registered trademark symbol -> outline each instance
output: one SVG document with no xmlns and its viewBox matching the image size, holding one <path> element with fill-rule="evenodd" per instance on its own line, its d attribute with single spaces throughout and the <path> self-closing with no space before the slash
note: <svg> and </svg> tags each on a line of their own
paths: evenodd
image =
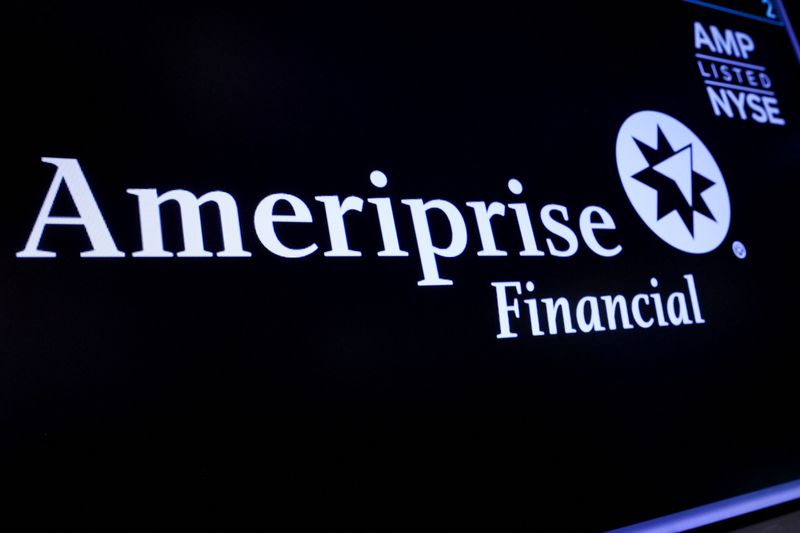
<svg viewBox="0 0 800 533">
<path fill-rule="evenodd" d="M 744 259 L 747 255 L 747 250 L 743 243 L 739 241 L 734 241 L 732 244 L 732 250 L 735 256 L 740 259 Z"/>
</svg>

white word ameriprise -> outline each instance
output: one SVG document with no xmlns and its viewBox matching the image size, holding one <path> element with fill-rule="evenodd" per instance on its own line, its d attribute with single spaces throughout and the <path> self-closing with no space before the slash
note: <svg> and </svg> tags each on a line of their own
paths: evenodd
<svg viewBox="0 0 800 533">
<path fill-rule="evenodd" d="M 238 207 L 235 198 L 224 191 L 212 191 L 197 197 L 194 193 L 179 189 L 159 193 L 156 189 L 131 189 L 125 191 L 138 199 L 142 249 L 131 254 L 137 258 L 206 258 L 210 257 L 245 258 L 253 255 L 243 247 Z M 597 332 L 608 330 L 672 326 L 704 323 L 693 276 L 686 274 L 687 293 L 676 292 L 663 299 L 659 293 L 633 295 L 629 303 L 624 295 L 585 296 L 574 305 L 566 298 L 522 298 L 532 336 Z M 93 248 L 79 253 L 82 258 L 121 258 L 127 255 L 118 249 L 81 167 L 76 159 L 44 157 L 42 161 L 56 166 L 56 171 L 24 249 L 15 255 L 19 258 L 55 258 L 58 253 L 40 248 L 44 232 L 50 226 L 82 226 Z M 571 257 L 579 248 L 578 236 L 567 224 L 569 217 L 568 208 L 557 204 L 547 204 L 538 211 L 541 224 L 549 233 L 542 250 L 537 242 L 527 204 L 473 201 L 465 203 L 473 211 L 481 245 L 478 256 L 501 257 L 509 253 L 497 248 L 492 225 L 492 218 L 506 216 L 506 209 L 513 211 L 522 246 L 519 255 L 526 257 L 546 256 Z M 454 281 L 440 277 L 439 258 L 455 258 L 465 251 L 467 243 L 467 228 L 464 217 L 456 205 L 445 200 L 401 199 L 410 211 L 422 273 L 418 286 L 450 286 Z M 320 248 L 315 242 L 299 249 L 288 246 L 278 237 L 278 227 L 285 224 L 313 223 L 311 211 L 302 199 L 289 193 L 274 193 L 263 198 L 256 208 L 253 223 L 258 239 L 267 250 L 282 258 L 297 259 L 311 255 Z M 364 211 L 364 199 L 354 196 L 314 196 L 324 207 L 331 248 L 323 254 L 327 257 L 361 257 L 361 252 L 348 246 L 345 214 Z M 599 206 L 586 206 L 579 215 L 579 233 L 586 246 L 599 257 L 614 257 L 622 251 L 622 245 L 607 247 L 600 244 L 595 233 L 617 229 L 610 214 Z M 511 318 L 521 319 L 522 282 L 494 282 L 498 309 L 499 339 L 515 338 Z M 386 197 L 366 198 L 375 208 L 383 243 L 379 257 L 408 257 L 409 253 L 400 248 L 391 198 Z M 184 249 L 176 254 L 165 250 L 160 208 L 167 202 L 173 202 L 179 206 Z M 215 254 L 205 249 L 200 208 L 207 204 L 215 204 L 219 213 L 223 249 Z M 435 243 L 429 224 L 429 215 L 436 212 L 447 220 L 450 230 L 449 243 Z M 78 216 L 53 216 L 54 201 L 63 187 L 68 192 Z M 370 173 L 371 184 L 380 190 L 387 186 L 388 178 L 380 170 Z M 510 179 L 508 189 L 514 197 L 522 194 L 523 186 L 517 179 Z M 529 280 L 524 286 L 529 296 L 535 289 Z M 658 281 L 652 277 L 651 286 L 657 289 Z"/>
<path fill-rule="evenodd" d="M 190 191 L 177 189 L 159 193 L 156 189 L 129 188 L 126 192 L 138 198 L 142 248 L 131 255 L 136 258 L 170 258 L 177 255 L 165 249 L 160 207 L 167 202 L 175 202 L 180 209 L 184 249 L 176 254 L 182 258 L 214 257 L 204 246 L 200 207 L 212 203 L 218 208 L 221 225 L 223 249 L 216 253 L 216 257 L 243 258 L 253 255 L 243 247 L 238 206 L 234 197 L 223 191 L 208 192 L 199 197 Z M 46 228 L 53 226 L 82 226 L 88 236 L 92 249 L 79 253 L 82 258 L 121 258 L 127 255 L 118 248 L 77 159 L 44 157 L 42 161 L 56 166 L 56 171 L 24 249 L 15 255 L 19 258 L 55 258 L 57 252 L 41 249 L 41 241 Z M 525 203 L 509 203 L 472 201 L 466 203 L 474 216 L 481 245 L 478 256 L 497 257 L 508 256 L 508 251 L 497 249 L 491 220 L 506 216 L 507 209 L 513 212 L 521 241 L 520 256 L 573 256 L 579 248 L 579 237 L 567 223 L 571 219 L 567 207 L 549 203 L 539 210 L 540 223 L 549 233 L 542 248 L 537 241 L 528 207 Z M 465 251 L 468 237 L 465 219 L 457 206 L 443 199 L 401 199 L 410 211 L 422 273 L 418 286 L 449 286 L 454 282 L 439 275 L 440 258 L 455 258 Z M 278 256 L 291 259 L 303 258 L 316 252 L 320 247 L 314 242 L 300 248 L 287 246 L 279 236 L 279 227 L 289 224 L 306 224 L 314 222 L 309 206 L 299 197 L 286 193 L 275 193 L 265 196 L 256 207 L 253 219 L 255 232 L 264 248 Z M 365 200 L 356 196 L 314 196 L 314 200 L 323 203 L 330 240 L 330 250 L 324 252 L 325 257 L 360 257 L 362 253 L 349 247 L 346 221 L 364 210 Z M 611 257 L 621 253 L 622 246 L 605 247 L 599 242 L 596 234 L 617 229 L 611 215 L 599 206 L 587 206 L 580 212 L 578 226 L 583 243 L 598 256 Z M 383 249 L 376 254 L 381 257 L 406 257 L 410 254 L 400 247 L 391 198 L 386 197 L 365 199 L 374 207 L 382 238 Z M 55 199 L 63 187 L 68 192 L 78 216 L 54 216 L 52 212 Z M 450 236 L 443 242 L 434 242 L 428 218 L 434 214 L 449 224 Z M 388 180 L 384 173 L 374 170 L 370 175 L 371 184 L 378 189 L 386 188 Z M 521 196 L 524 187 L 517 179 L 510 179 L 507 186 L 512 195 Z"/>
</svg>

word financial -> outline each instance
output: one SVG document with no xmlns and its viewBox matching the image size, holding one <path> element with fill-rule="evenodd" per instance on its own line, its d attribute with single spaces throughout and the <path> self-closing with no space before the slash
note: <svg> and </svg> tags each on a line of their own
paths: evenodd
<svg viewBox="0 0 800 533">
<path fill-rule="evenodd" d="M 665 297 L 658 292 L 636 294 L 629 300 L 623 295 L 583 296 L 574 306 L 566 297 L 552 298 L 527 298 L 522 301 L 532 336 L 554 335 L 562 333 L 570 334 L 579 331 L 586 333 L 618 330 L 618 326 L 624 329 L 676 326 L 704 323 L 693 275 L 688 274 L 684 276 L 687 286 L 687 292 L 676 291 Z M 497 338 L 514 338 L 519 335 L 512 329 L 511 318 L 521 319 L 520 300 L 517 296 L 522 295 L 522 284 L 518 282 L 496 282 L 491 285 L 495 287 L 500 328 Z M 528 280 L 525 284 L 525 293 L 534 294 L 534 284 Z M 650 284 L 653 289 L 658 288 L 658 280 L 651 277 Z"/>
</svg>

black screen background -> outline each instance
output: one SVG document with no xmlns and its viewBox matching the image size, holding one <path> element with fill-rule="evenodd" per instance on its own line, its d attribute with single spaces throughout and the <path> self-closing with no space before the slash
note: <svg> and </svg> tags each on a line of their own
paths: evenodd
<svg viewBox="0 0 800 533">
<path fill-rule="evenodd" d="M 82 521 L 129 522 L 157 509 L 219 525 L 248 516 L 267 524 L 288 513 L 296 524 L 445 526 L 463 522 L 590 530 L 619 526 L 798 478 L 795 227 L 794 183 L 800 168 L 800 76 L 785 30 L 676 1 L 602 5 L 348 5 L 62 5 L 12 6 L 4 23 L 5 142 L 0 237 L 0 412 L 3 485 L 42 514 Z M 669 113 L 697 132 L 718 162 L 730 191 L 732 220 L 726 241 L 712 253 L 696 256 L 676 251 L 650 232 L 628 203 L 615 168 L 614 145 L 618 128 L 628 115 L 646 108 Z M 534 281 L 542 294 L 578 298 L 584 294 L 645 292 L 656 275 L 664 291 L 681 288 L 684 273 L 695 274 L 706 325 L 535 338 L 498 341 L 493 281 Z M 248 259 L 133 259 L 140 246 L 137 201 L 124 190 L 131 187 L 230 192 L 237 200 Z M 568 206 L 573 229 L 583 206 L 600 205 L 612 212 L 623 253 L 607 260 L 583 246 L 573 258 L 521 258 L 511 217 L 496 232 L 508 258 L 479 258 L 477 229 L 464 201 L 515 201 L 505 188 L 509 177 L 519 177 L 532 212 L 548 202 Z M 768 67 L 787 126 L 778 127 L 714 117 L 695 64 L 692 21 L 747 31 L 757 41 L 756 57 Z M 78 253 L 90 247 L 84 232 L 70 228 L 46 229 L 42 247 L 60 252 L 57 260 L 18 260 L 55 170 L 40 157 L 77 157 L 125 260 L 80 260 Z M 471 241 L 461 258 L 439 262 L 454 287 L 417 287 L 420 271 L 410 217 L 400 198 L 444 198 L 462 207 Z M 374 168 L 387 172 L 404 258 L 377 258 L 382 243 L 374 210 L 348 219 L 348 239 L 361 258 L 324 258 L 329 236 L 318 194 L 380 196 L 367 177 Z M 259 245 L 251 215 L 261 198 L 276 191 L 296 194 L 310 206 L 316 223 L 283 230 L 287 242 L 320 244 L 320 251 L 300 261 L 277 258 Z M 181 250 L 178 216 L 164 209 L 166 249 Z M 207 250 L 221 249 L 217 217 L 203 208 Z M 749 256 L 741 261 L 730 252 L 733 240 L 745 242 Z"/>
</svg>

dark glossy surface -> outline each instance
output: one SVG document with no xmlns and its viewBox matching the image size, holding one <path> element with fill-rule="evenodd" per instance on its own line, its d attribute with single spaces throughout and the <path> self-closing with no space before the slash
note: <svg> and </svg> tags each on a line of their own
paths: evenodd
<svg viewBox="0 0 800 533">
<path fill-rule="evenodd" d="M 294 524 L 431 527 L 460 523 L 587 531 L 618 527 L 800 477 L 798 419 L 796 179 L 800 173 L 800 71 L 783 28 L 675 2 L 523 5 L 495 3 L 481 7 L 396 4 L 301 6 L 294 4 L 83 5 L 42 3 L 12 7 L 4 23 L 3 204 L 0 216 L 0 401 L 2 477 L 21 501 L 67 519 L 130 521 L 160 509 L 220 526 L 251 518 L 267 524 L 288 513 Z M 119 247 L 130 254 L 140 248 L 137 206 L 127 187 L 227 191 L 237 198 L 248 259 L 79 260 L 87 238 L 73 228 L 48 230 L 43 243 L 60 251 L 56 260 L 17 260 L 54 173 L 45 156 L 78 158 Z M 726 176 L 733 218 L 726 242 L 713 252 L 699 257 L 674 250 L 650 232 L 627 202 L 615 165 L 614 142 L 624 118 L 641 109 L 656 109 L 680 119 L 701 137 Z M 706 325 L 499 341 L 492 280 L 532 280 L 545 295 L 647 292 L 650 276 L 675 289 L 686 272 L 696 275 Z M 519 177 L 532 210 L 552 202 L 566 205 L 575 220 L 582 206 L 601 205 L 613 215 L 623 252 L 617 258 L 601 259 L 583 247 L 573 258 L 477 258 L 478 236 L 464 201 L 512 201 L 505 182 Z M 367 177 L 374 168 L 387 172 L 402 246 L 412 257 L 384 259 L 374 213 L 348 224 L 348 239 L 364 257 L 281 259 L 264 250 L 252 229 L 252 210 L 267 193 L 288 192 L 305 199 L 318 223 L 287 230 L 287 241 L 329 245 L 319 194 L 377 196 Z M 769 126 L 714 117 L 695 63 L 691 28 L 694 20 L 750 32 L 773 80 L 787 126 Z M 440 262 L 454 287 L 421 288 L 411 220 L 400 198 L 445 198 L 461 206 L 471 240 L 461 258 Z M 164 210 L 167 248 L 181 249 L 178 217 Z M 498 244 L 514 251 L 519 246 L 511 223 L 497 230 Z M 221 248 L 211 216 L 206 235 L 208 250 Z M 734 239 L 746 244 L 749 256 L 739 261 L 730 250 Z"/>
</svg>

